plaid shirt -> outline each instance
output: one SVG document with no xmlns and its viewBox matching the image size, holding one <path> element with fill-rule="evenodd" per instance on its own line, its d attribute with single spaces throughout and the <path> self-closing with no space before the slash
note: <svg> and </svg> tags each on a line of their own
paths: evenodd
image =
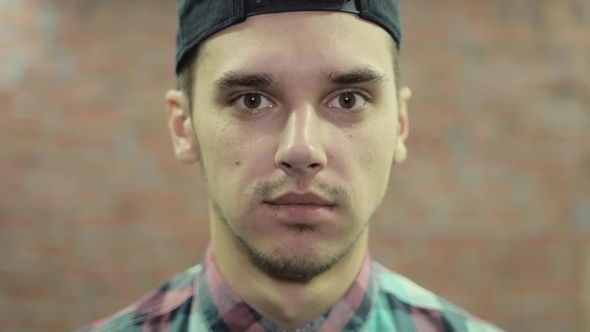
<svg viewBox="0 0 590 332">
<path fill-rule="evenodd" d="M 257 312 L 235 294 L 224 280 L 216 266 L 212 253 L 208 251 L 204 262 L 184 272 L 132 305 L 109 318 L 103 319 L 77 331 L 80 332 L 153 332 L 157 331 L 176 332 L 288 332 L 267 319 Z M 370 259 L 368 254 L 361 269 L 353 284 L 342 298 L 329 310 L 314 321 L 295 331 L 300 332 L 320 331 L 325 332 L 351 332 L 355 331 L 378 332 L 440 332 L 444 331 L 471 332 L 497 332 L 502 330 L 472 316 L 468 313 L 401 276 L 390 271 Z"/>
</svg>

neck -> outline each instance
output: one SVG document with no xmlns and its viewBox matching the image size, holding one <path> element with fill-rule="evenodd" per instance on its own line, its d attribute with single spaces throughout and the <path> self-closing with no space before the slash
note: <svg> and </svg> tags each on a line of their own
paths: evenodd
<svg viewBox="0 0 590 332">
<path fill-rule="evenodd" d="M 334 305 L 343 296 L 354 281 L 362 266 L 367 251 L 368 229 L 365 229 L 354 245 L 342 259 L 328 271 L 323 274 L 305 282 L 282 280 L 269 275 L 252 264 L 242 248 L 227 236 L 232 236 L 223 224 L 212 222 L 211 230 L 212 236 L 212 243 L 215 260 L 221 274 L 232 290 L 242 299 L 266 318 L 287 329 L 296 329 L 313 321 Z"/>
</svg>

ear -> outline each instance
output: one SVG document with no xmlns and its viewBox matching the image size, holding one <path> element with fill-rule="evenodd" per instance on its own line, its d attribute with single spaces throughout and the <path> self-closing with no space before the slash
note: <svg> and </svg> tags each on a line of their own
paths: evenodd
<svg viewBox="0 0 590 332">
<path fill-rule="evenodd" d="M 400 95 L 399 110 L 397 128 L 398 132 L 397 135 L 397 139 L 395 148 L 394 159 L 397 164 L 404 162 L 407 156 L 407 148 L 405 142 L 409 134 L 409 129 L 408 108 L 409 102 L 412 96 L 411 90 L 407 87 L 404 87 L 400 90 L 399 97 Z"/>
<path fill-rule="evenodd" d="M 199 156 L 198 143 L 193 128 L 191 120 L 188 99 L 186 95 L 181 91 L 172 89 L 167 92 L 165 97 L 167 108 L 167 115 L 168 125 L 171 136 L 174 152 L 177 159 L 182 162 L 187 163 L 199 162 Z"/>
</svg>

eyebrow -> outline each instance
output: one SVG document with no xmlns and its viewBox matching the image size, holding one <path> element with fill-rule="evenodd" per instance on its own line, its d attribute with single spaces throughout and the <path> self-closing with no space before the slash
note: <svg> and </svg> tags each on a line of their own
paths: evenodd
<svg viewBox="0 0 590 332">
<path fill-rule="evenodd" d="M 386 75 L 382 74 L 368 66 L 353 70 L 349 72 L 329 72 L 324 74 L 325 80 L 331 85 L 342 86 L 358 84 L 369 83 L 374 83 L 378 85 L 384 85 L 388 80 Z"/>
<path fill-rule="evenodd" d="M 239 88 L 266 88 L 278 84 L 278 80 L 272 75 L 264 73 L 243 73 L 235 71 L 228 71 L 220 78 L 215 80 L 213 84 L 214 88 L 220 92 L 224 92 Z M 367 83 L 374 83 L 380 85 L 384 85 L 388 80 L 386 75 L 382 74 L 368 66 L 345 72 L 341 72 L 333 71 L 323 73 L 323 79 L 328 85 L 343 86 Z"/>
<path fill-rule="evenodd" d="M 238 88 L 248 87 L 249 88 L 259 88 L 268 87 L 276 84 L 277 80 L 272 76 L 268 74 L 252 73 L 241 73 L 234 71 L 230 71 L 225 73 L 222 77 L 214 81 L 213 85 L 218 91 L 223 92 Z"/>
</svg>

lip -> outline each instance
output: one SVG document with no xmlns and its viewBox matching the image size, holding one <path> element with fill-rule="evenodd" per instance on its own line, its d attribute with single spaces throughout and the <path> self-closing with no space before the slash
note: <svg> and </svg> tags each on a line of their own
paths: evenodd
<svg viewBox="0 0 590 332">
<path fill-rule="evenodd" d="M 336 204 L 320 196 L 313 193 L 306 193 L 302 194 L 292 193 L 288 193 L 277 197 L 277 198 L 265 201 L 265 203 L 278 206 L 285 205 L 293 205 L 324 207 L 332 207 L 336 206 Z"/>
<path fill-rule="evenodd" d="M 275 219 L 284 224 L 301 225 L 320 225 L 334 220 L 337 208 L 337 204 L 312 193 L 299 194 L 295 193 L 289 193 L 270 200 L 264 201 L 264 205 L 271 216 Z"/>
</svg>

